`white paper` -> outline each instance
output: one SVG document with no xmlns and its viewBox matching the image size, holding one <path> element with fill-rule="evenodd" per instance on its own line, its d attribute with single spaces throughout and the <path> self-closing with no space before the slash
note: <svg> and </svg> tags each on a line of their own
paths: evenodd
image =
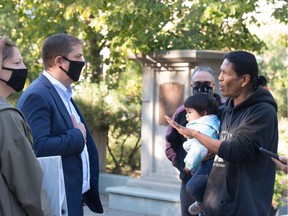
<svg viewBox="0 0 288 216">
<path fill-rule="evenodd" d="M 50 198 L 52 208 L 55 216 L 68 216 L 68 212 L 67 205 L 65 187 L 64 178 L 62 164 L 61 156 L 51 156 L 47 157 L 41 157 L 37 158 L 44 172 L 44 175 L 42 185 L 45 191 L 46 191 Z"/>
</svg>

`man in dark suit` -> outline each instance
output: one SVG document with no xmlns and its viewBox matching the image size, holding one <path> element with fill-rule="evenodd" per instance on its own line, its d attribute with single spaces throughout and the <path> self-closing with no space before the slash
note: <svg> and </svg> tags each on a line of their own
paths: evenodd
<svg viewBox="0 0 288 216">
<path fill-rule="evenodd" d="M 18 106 L 22 111 L 26 117 L 28 122 L 32 129 L 34 142 L 34 150 L 37 157 L 61 155 L 63 167 L 67 203 L 69 216 L 79 216 L 83 215 L 83 205 L 87 204 L 92 211 L 98 213 L 103 213 L 102 205 L 99 196 L 98 186 L 99 174 L 98 152 L 96 146 L 84 119 L 77 106 L 72 98 L 72 91 L 71 84 L 79 80 L 79 77 L 85 64 L 83 53 L 83 42 L 77 38 L 67 34 L 56 34 L 47 38 L 44 42 L 42 48 L 42 56 L 44 67 L 44 71 L 27 89 L 19 99 Z"/>
</svg>

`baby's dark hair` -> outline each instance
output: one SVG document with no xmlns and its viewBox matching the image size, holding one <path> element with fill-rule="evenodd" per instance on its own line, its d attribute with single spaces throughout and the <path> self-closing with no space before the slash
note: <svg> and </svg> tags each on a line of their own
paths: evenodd
<svg viewBox="0 0 288 216">
<path fill-rule="evenodd" d="M 218 116 L 219 115 L 219 111 L 217 102 L 216 101 L 211 95 L 204 93 L 198 93 L 200 94 L 196 94 L 189 97 L 185 100 L 184 105 L 185 108 L 191 108 L 196 110 L 199 114 L 199 115 L 204 116 L 206 111 L 207 115 L 214 114 Z"/>
</svg>

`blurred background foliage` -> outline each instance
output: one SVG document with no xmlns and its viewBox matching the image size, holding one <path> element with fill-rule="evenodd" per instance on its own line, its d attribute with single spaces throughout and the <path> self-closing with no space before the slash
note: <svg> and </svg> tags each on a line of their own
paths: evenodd
<svg viewBox="0 0 288 216">
<path fill-rule="evenodd" d="M 288 76 L 287 71 L 287 0 L 223 0 L 219 1 L 211 0 L 118 0 L 0 0 L 0 25 L 2 29 L 2 35 L 6 35 L 20 47 L 25 63 L 29 69 L 29 79 L 26 83 L 27 86 L 37 77 L 42 69 L 40 54 L 42 41 L 49 35 L 62 32 L 68 33 L 80 38 L 85 42 L 84 52 L 87 65 L 81 81 L 74 86 L 75 92 L 74 96 L 86 118 L 91 130 L 98 130 L 107 132 L 107 170 L 121 174 L 127 174 L 140 168 L 140 161 L 141 105 L 142 73 L 140 64 L 126 59 L 131 54 L 146 54 L 154 51 L 178 49 L 221 50 L 248 50 L 259 56 L 260 72 L 269 79 L 268 86 L 276 98 L 279 108 L 279 116 L 286 117 L 288 112 L 287 103 L 288 92 L 287 87 Z M 268 28 L 264 29 L 265 34 L 259 33 L 259 28 L 272 21 L 283 30 L 275 32 Z M 269 19 L 265 24 L 256 17 L 263 12 L 263 8 L 270 8 L 271 13 L 267 15 Z M 19 94 L 15 94 L 10 99 L 12 103 L 16 104 Z M 251 25 L 257 30 L 252 31 Z"/>
</svg>

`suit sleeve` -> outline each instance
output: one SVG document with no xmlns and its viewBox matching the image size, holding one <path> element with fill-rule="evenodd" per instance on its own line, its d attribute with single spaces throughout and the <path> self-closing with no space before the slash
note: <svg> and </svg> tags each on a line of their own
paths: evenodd
<svg viewBox="0 0 288 216">
<path fill-rule="evenodd" d="M 52 97 L 46 93 L 35 92 L 25 96 L 22 101 L 19 107 L 24 114 L 33 132 L 34 146 L 34 151 L 38 157 L 43 156 L 48 156 L 59 155 L 64 156 L 74 154 L 80 154 L 84 147 L 85 141 L 80 129 L 74 128 L 69 114 L 67 111 L 67 116 L 63 116 L 60 111 L 59 102 L 57 105 Z M 63 106 L 65 108 L 64 103 Z"/>
</svg>

